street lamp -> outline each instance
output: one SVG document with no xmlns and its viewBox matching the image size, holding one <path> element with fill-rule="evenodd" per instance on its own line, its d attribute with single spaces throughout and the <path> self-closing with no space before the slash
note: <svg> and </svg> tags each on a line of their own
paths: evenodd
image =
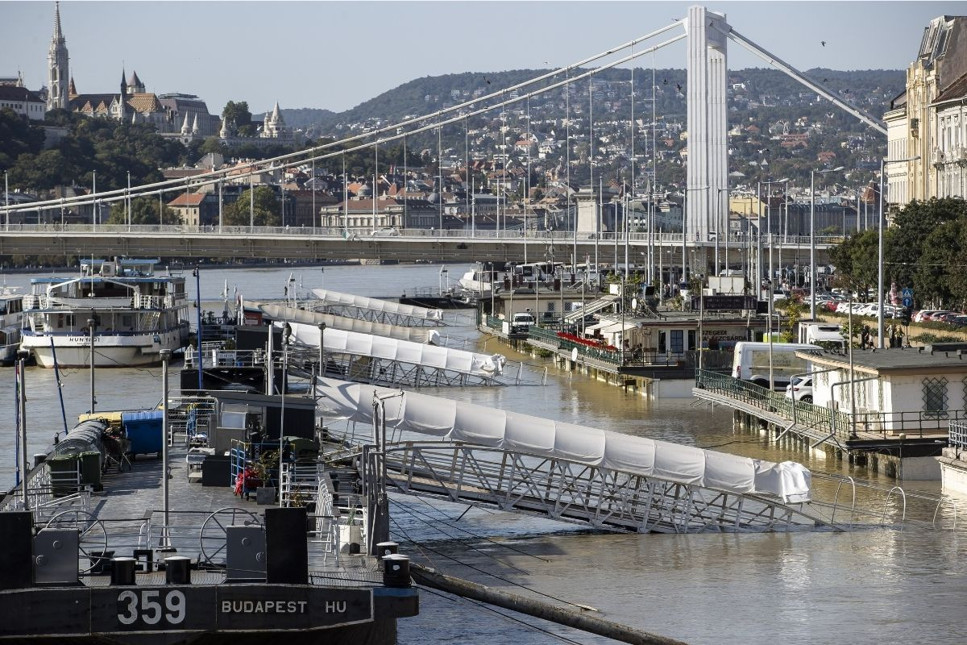
<svg viewBox="0 0 967 645">
<path fill-rule="evenodd" d="M 715 274 L 719 275 L 719 239 L 722 233 L 720 228 L 721 220 L 721 193 L 726 192 L 725 225 L 725 271 L 728 276 L 729 263 L 728 261 L 729 249 L 730 227 L 730 211 L 728 201 L 728 195 L 729 187 L 717 187 L 716 204 L 717 211 L 715 223 L 715 244 L 714 248 L 715 266 Z"/>
<path fill-rule="evenodd" d="M 95 309 L 91 309 L 91 317 L 87 321 L 89 331 L 90 355 L 90 412 L 92 415 L 95 411 L 96 398 L 95 397 L 95 331 L 98 323 L 98 319 L 94 310 Z"/>
<path fill-rule="evenodd" d="M 709 185 L 695 187 L 686 187 L 683 197 L 683 211 L 682 234 L 682 274 L 680 282 L 686 282 L 687 268 L 686 248 L 687 230 L 687 216 L 688 194 L 691 191 L 708 191 Z M 709 206 L 706 201 L 706 208 Z"/>
<path fill-rule="evenodd" d="M 884 209 L 884 177 L 886 164 L 907 162 L 919 160 L 921 156 L 917 156 L 901 159 L 881 159 L 880 176 L 880 210 L 878 228 L 878 292 L 877 296 L 878 308 L 877 317 L 878 349 L 884 349 L 884 272 L 883 268 L 884 260 L 884 233 L 883 229 L 885 216 Z"/>
<path fill-rule="evenodd" d="M 203 366 L 202 343 L 203 338 L 202 319 L 200 284 L 200 265 L 196 265 L 196 268 L 192 272 L 196 282 L 196 314 L 197 336 L 196 340 L 197 348 L 197 379 L 199 396 L 203 388 Z"/>
<path fill-rule="evenodd" d="M 319 372 L 320 380 L 325 377 L 325 359 L 324 334 L 327 326 L 325 322 L 319 323 L 318 328 L 320 333 L 319 352 L 319 364 L 320 362 Z"/>
<path fill-rule="evenodd" d="M 168 374 L 169 360 L 172 353 L 170 349 L 161 349 L 160 354 L 162 361 L 162 424 L 163 428 L 162 443 L 162 477 L 163 499 L 163 522 L 162 547 L 170 547 L 169 522 L 169 424 L 169 384 Z"/>
<path fill-rule="evenodd" d="M 29 503 L 27 479 L 28 474 L 27 453 L 26 414 L 25 369 L 25 363 L 29 355 L 28 351 L 21 349 L 17 352 L 17 375 L 19 389 L 17 402 L 18 406 L 20 447 L 21 451 L 19 457 L 19 480 L 23 510 L 29 510 Z"/>
<path fill-rule="evenodd" d="M 773 270 L 773 253 L 774 241 L 772 236 L 771 223 L 771 185 L 775 184 L 788 182 L 788 178 L 784 178 L 779 180 L 771 180 L 760 183 L 767 185 L 767 192 L 766 190 L 767 200 L 766 204 L 767 210 L 767 234 L 769 245 L 769 255 L 768 278 L 770 282 L 774 279 Z M 761 212 L 761 192 L 760 194 L 760 214 Z M 783 196 L 785 201 L 786 197 L 785 192 Z M 760 257 L 761 259 L 761 250 Z"/>
<path fill-rule="evenodd" d="M 836 168 L 817 171 L 813 170 L 810 171 L 811 180 L 810 189 L 810 293 L 810 320 L 816 320 L 816 282 L 817 276 L 816 272 L 815 249 L 815 234 L 814 230 L 815 226 L 814 210 L 815 200 L 815 174 L 824 174 L 841 171 L 844 168 L 841 166 Z"/>
</svg>

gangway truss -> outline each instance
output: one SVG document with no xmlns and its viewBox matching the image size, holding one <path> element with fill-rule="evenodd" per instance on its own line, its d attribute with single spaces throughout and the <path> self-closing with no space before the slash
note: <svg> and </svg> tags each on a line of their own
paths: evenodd
<svg viewBox="0 0 967 645">
<path fill-rule="evenodd" d="M 440 333 L 434 329 L 408 327 L 368 321 L 360 319 L 308 311 L 297 308 L 268 303 L 253 303 L 264 313 L 275 321 L 287 321 L 318 326 L 323 323 L 327 329 L 337 329 L 381 336 L 420 343 L 440 345 Z"/>
<path fill-rule="evenodd" d="M 618 300 L 618 296 L 610 294 L 601 297 L 585 305 L 580 308 L 570 312 L 565 315 L 564 320 L 567 323 L 572 323 L 582 318 L 586 315 L 599 312 L 615 304 Z"/>
<path fill-rule="evenodd" d="M 297 347 L 302 347 L 307 355 L 319 354 L 319 362 L 325 365 L 321 375 L 337 376 L 348 381 L 393 386 L 423 387 L 489 385 L 501 385 L 500 377 L 505 364 L 505 357 L 499 354 L 484 354 L 338 329 L 321 329 L 315 325 L 292 322 L 274 321 L 274 325 L 291 329 L 290 341 Z"/>
<path fill-rule="evenodd" d="M 443 313 L 442 309 L 432 309 L 385 300 L 321 289 L 313 289 L 312 292 L 318 300 L 311 300 L 307 303 L 316 311 L 374 322 L 413 327 L 424 326 L 444 326 Z"/>
<path fill-rule="evenodd" d="M 587 524 L 595 528 L 631 532 L 761 532 L 839 528 L 810 507 L 810 472 L 796 462 L 775 463 L 561 422 L 416 393 L 323 379 L 316 388 L 317 400 L 327 423 L 336 418 L 346 419 L 355 432 L 355 423 L 381 428 L 382 435 L 350 438 L 385 446 L 385 469 L 389 482 L 404 493 L 439 496 L 467 504 L 546 516 L 557 520 Z"/>
</svg>

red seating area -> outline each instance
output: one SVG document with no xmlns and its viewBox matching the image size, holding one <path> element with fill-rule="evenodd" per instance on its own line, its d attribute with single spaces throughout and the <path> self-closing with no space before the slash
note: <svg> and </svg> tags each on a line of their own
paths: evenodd
<svg viewBox="0 0 967 645">
<path fill-rule="evenodd" d="M 583 338 L 573 334 L 565 332 L 557 332 L 557 336 L 565 340 L 600 350 L 613 351 L 617 352 L 618 350 L 614 345 L 605 345 L 603 341 Z"/>
</svg>

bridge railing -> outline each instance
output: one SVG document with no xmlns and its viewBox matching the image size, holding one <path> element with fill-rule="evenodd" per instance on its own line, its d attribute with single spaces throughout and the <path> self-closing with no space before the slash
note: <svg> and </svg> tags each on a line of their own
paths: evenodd
<svg viewBox="0 0 967 645">
<path fill-rule="evenodd" d="M 306 236 L 344 239 L 348 241 L 369 239 L 387 241 L 406 239 L 417 240 L 429 237 L 471 241 L 476 240 L 487 241 L 496 239 L 545 241 L 563 244 L 596 242 L 605 243 L 622 243 L 626 238 L 623 232 L 607 232 L 592 234 L 561 230 L 454 228 L 449 229 L 429 228 L 399 228 L 388 234 L 381 229 L 307 226 L 234 226 L 214 224 L 202 225 L 170 224 L 155 225 L 50 222 L 37 224 L 11 223 L 0 226 L 0 234 L 28 234 L 58 232 L 74 234 L 114 234 L 155 235 L 220 233 L 224 235 L 267 236 Z M 627 241 L 638 245 L 652 243 L 660 246 L 682 245 L 682 233 L 650 233 L 646 232 L 628 232 Z M 773 246 L 800 247 L 809 245 L 809 236 L 787 236 L 784 240 L 776 236 Z M 747 236 L 736 234 L 719 240 L 719 244 L 738 246 L 750 243 Z M 842 242 L 841 236 L 815 236 L 815 243 L 821 247 Z M 713 234 L 704 240 L 689 234 L 687 244 L 708 246 L 716 243 Z"/>
</svg>

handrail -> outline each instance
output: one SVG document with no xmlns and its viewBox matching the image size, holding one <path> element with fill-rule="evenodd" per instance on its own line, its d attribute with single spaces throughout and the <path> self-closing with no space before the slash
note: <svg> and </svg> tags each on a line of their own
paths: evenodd
<svg viewBox="0 0 967 645">
<path fill-rule="evenodd" d="M 710 390 L 761 409 L 779 413 L 786 418 L 793 419 L 793 414 L 797 424 L 816 428 L 842 439 L 856 438 L 850 430 L 856 425 L 862 426 L 866 434 L 879 434 L 885 438 L 889 432 L 901 432 L 922 438 L 931 431 L 937 434 L 943 434 L 946 423 L 955 428 L 963 428 L 956 436 L 965 442 L 963 447 L 967 448 L 967 410 L 876 412 L 859 412 L 855 414 L 799 401 L 793 401 L 782 393 L 772 392 L 766 388 L 723 374 L 706 370 L 696 370 L 696 387 Z M 838 386 L 850 383 L 845 381 L 833 385 Z"/>
</svg>

